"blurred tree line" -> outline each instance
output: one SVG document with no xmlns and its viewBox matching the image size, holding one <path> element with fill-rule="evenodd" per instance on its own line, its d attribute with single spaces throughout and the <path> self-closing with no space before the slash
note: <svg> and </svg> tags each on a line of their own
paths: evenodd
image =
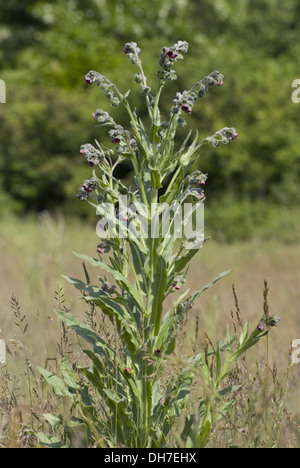
<svg viewBox="0 0 300 468">
<path fill-rule="evenodd" d="M 265 210 L 256 208 L 272 205 L 287 209 L 300 203 L 300 137 L 298 127 L 299 107 L 291 101 L 292 81 L 300 77 L 300 59 L 297 40 L 299 36 L 300 5 L 297 0 L 156 0 L 149 2 L 141 0 L 11 0 L 0 4 L 0 78 L 5 80 L 7 92 L 6 104 L 0 104 L 0 214 L 8 209 L 19 212 L 51 210 L 83 216 L 88 210 L 74 198 L 82 182 L 92 172 L 79 153 L 80 144 L 106 139 L 105 133 L 95 126 L 91 113 L 99 107 L 109 111 L 121 124 L 126 125 L 125 115 L 121 107 L 113 109 L 97 87 L 88 87 L 84 81 L 85 74 L 92 68 L 106 75 L 124 91 L 131 88 L 130 100 L 142 116 L 146 112 L 132 76 L 136 71 L 122 52 L 125 42 L 136 41 L 142 50 L 141 55 L 150 86 L 155 87 L 159 56 L 162 47 L 184 39 L 190 43 L 189 53 L 177 67 L 178 81 L 169 83 L 162 98 L 163 111 L 168 115 L 177 90 L 188 89 L 197 81 L 217 68 L 225 75 L 224 86 L 211 91 L 205 99 L 197 103 L 187 121 L 193 128 L 197 128 L 204 137 L 225 126 L 235 126 L 240 136 L 234 144 L 215 149 L 204 148 L 195 166 L 209 175 L 206 191 L 208 205 L 221 204 L 224 209 L 219 219 L 229 221 L 237 202 L 242 207 L 234 219 L 237 224 L 245 218 L 245 205 L 258 223 Z M 126 164 L 120 176 L 129 180 L 131 175 Z M 218 229 L 218 215 L 210 223 Z M 180 138 L 184 138 L 186 129 L 182 129 Z M 245 225 L 245 236 L 249 228 Z"/>
</svg>

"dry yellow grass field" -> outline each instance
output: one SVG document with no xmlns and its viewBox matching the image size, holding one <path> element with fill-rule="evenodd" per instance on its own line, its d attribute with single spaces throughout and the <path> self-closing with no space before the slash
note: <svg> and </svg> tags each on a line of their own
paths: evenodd
<svg viewBox="0 0 300 468">
<path fill-rule="evenodd" d="M 182 346 L 188 354 L 191 343 L 200 345 L 206 331 L 213 343 L 225 337 L 227 323 L 232 327 L 231 312 L 235 308 L 231 285 L 235 285 L 243 321 L 250 320 L 253 329 L 263 314 L 263 297 L 264 279 L 268 282 L 270 311 L 281 318 L 281 324 L 272 330 L 269 339 L 269 366 L 275 364 L 278 370 L 278 376 L 282 379 L 290 361 L 290 349 L 292 340 L 300 338 L 300 270 L 299 265 L 300 245 L 284 245 L 273 241 L 261 243 L 254 241 L 227 245 L 218 243 L 212 239 L 206 243 L 193 262 L 187 277 L 187 286 L 193 291 L 208 283 L 224 270 L 232 269 L 228 275 L 203 294 L 198 303 L 191 311 L 185 324 L 184 334 L 186 341 Z M 16 296 L 22 312 L 29 324 L 26 336 L 28 351 L 34 364 L 43 365 L 45 358 L 55 354 L 56 343 L 59 339 L 60 325 L 54 315 L 53 308 L 57 307 L 55 292 L 59 285 L 63 286 L 66 303 L 75 315 L 81 315 L 85 309 L 84 303 L 78 300 L 79 293 L 61 278 L 61 274 L 84 279 L 81 261 L 71 253 L 75 251 L 94 256 L 97 243 L 96 233 L 91 225 L 62 219 L 54 220 L 46 214 L 38 219 L 9 219 L 2 221 L 0 229 L 1 268 L 0 273 L 0 322 L 1 336 L 9 346 L 14 344 L 20 337 L 10 305 L 12 293 Z M 288 404 L 295 421 L 300 421 L 299 402 L 300 376 L 300 364 L 295 364 L 290 369 Z M 259 346 L 248 351 L 246 359 L 250 365 L 260 360 L 263 355 L 266 360 L 266 341 L 262 340 Z M 97 273 L 90 267 L 91 278 L 97 282 Z M 195 317 L 198 317 L 197 337 L 196 335 Z"/>
</svg>

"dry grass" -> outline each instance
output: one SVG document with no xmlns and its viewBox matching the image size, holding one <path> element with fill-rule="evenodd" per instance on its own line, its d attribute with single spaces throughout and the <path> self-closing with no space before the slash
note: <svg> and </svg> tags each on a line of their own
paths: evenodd
<svg viewBox="0 0 300 468">
<path fill-rule="evenodd" d="M 94 256 L 97 243 L 96 231 L 90 225 L 61 219 L 55 221 L 46 215 L 37 221 L 32 219 L 9 219 L 2 223 L 0 229 L 1 267 L 0 272 L 0 301 L 1 305 L 0 320 L 0 335 L 12 350 L 13 358 L 9 360 L 8 372 L 15 394 L 22 394 L 18 381 L 14 381 L 13 372 L 24 370 L 24 345 L 33 365 L 43 365 L 46 360 L 55 356 L 57 345 L 60 341 L 61 327 L 54 315 L 53 310 L 63 298 L 54 296 L 62 284 L 67 304 L 77 316 L 85 312 L 85 304 L 78 300 L 78 292 L 61 279 L 61 274 L 84 278 L 81 262 L 72 255 L 72 250 Z M 227 324 L 232 324 L 231 313 L 235 307 L 232 287 L 234 283 L 243 320 L 249 320 L 254 328 L 263 313 L 263 295 L 264 279 L 268 282 L 270 311 L 281 317 L 281 325 L 272 331 L 269 340 L 268 366 L 272 368 L 276 364 L 276 378 L 283 387 L 284 375 L 289 365 L 291 341 L 300 337 L 300 324 L 299 315 L 300 293 L 299 245 L 284 245 L 273 242 L 258 243 L 254 241 L 228 245 L 209 240 L 198 254 L 189 271 L 187 285 L 193 291 L 214 279 L 220 273 L 231 268 L 232 272 L 204 294 L 186 322 L 183 334 L 187 339 L 182 346 L 182 353 L 189 353 L 189 348 L 199 346 L 206 332 L 213 342 L 224 338 Z M 288 407 L 295 425 L 300 419 L 299 401 L 300 367 L 296 365 L 291 367 L 286 389 L 288 390 Z M 244 390 L 248 395 L 253 391 L 253 376 L 258 375 L 257 367 L 263 355 L 267 360 L 266 341 L 256 349 L 250 350 L 246 358 L 247 366 Z M 21 432 L 26 445 L 31 436 L 25 431 L 21 431 L 23 420 L 11 401 L 11 442 L 18 438 Z M 16 327 L 11 305 L 12 293 L 16 296 L 29 328 L 25 336 L 21 336 L 20 327 Z M 242 411 L 242 396 L 240 402 L 240 418 L 245 419 L 249 408 Z M 91 270 L 91 277 L 96 281 L 95 273 Z M 292 445 L 290 438 L 286 445 Z M 246 425 L 246 421 L 241 421 L 241 425 Z M 270 409 L 270 418 L 274 418 Z M 16 441 L 11 444 L 19 445 Z"/>
</svg>

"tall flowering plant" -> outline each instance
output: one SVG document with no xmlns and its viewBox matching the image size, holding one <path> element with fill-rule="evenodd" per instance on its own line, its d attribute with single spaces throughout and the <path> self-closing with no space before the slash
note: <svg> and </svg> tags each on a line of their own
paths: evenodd
<svg viewBox="0 0 300 468">
<path fill-rule="evenodd" d="M 77 195 L 80 201 L 86 201 L 95 207 L 100 218 L 96 229 L 100 239 L 93 258 L 80 254 L 75 254 L 85 263 L 97 268 L 100 283 L 91 284 L 88 273 L 85 281 L 69 277 L 64 277 L 81 292 L 83 300 L 102 311 L 108 318 L 118 334 L 119 346 L 114 348 L 108 339 L 87 323 L 82 323 L 74 316 L 62 310 L 57 311 L 58 317 L 90 345 L 84 352 L 91 362 L 87 365 L 75 370 L 65 357 L 62 362 L 62 377 L 54 376 L 50 371 L 39 369 L 59 394 L 70 399 L 78 412 L 71 425 L 83 427 L 91 443 L 101 446 L 150 447 L 181 446 L 203 447 L 208 443 L 211 431 L 217 421 L 230 405 L 221 399 L 237 389 L 226 386 L 225 382 L 235 360 L 277 324 L 276 318 L 263 317 L 255 330 L 249 335 L 249 323 L 244 326 L 240 337 L 229 335 L 214 348 L 192 356 L 182 363 L 177 373 L 167 380 L 164 373 L 175 349 L 177 333 L 185 317 L 190 314 L 201 294 L 228 272 L 224 272 L 211 282 L 193 293 L 186 289 L 174 295 L 173 306 L 168 310 L 163 309 L 166 299 L 184 286 L 190 261 L 203 245 L 203 230 L 184 229 L 201 208 L 205 199 L 204 189 L 207 175 L 198 170 L 192 173 L 190 169 L 204 144 L 215 147 L 232 142 L 238 135 L 235 129 L 226 127 L 205 138 L 199 138 L 197 131 L 192 140 L 190 131 L 179 148 L 175 150 L 175 139 L 178 128 L 186 126 L 185 116 L 191 114 L 197 101 L 204 98 L 211 88 L 223 86 L 224 76 L 218 71 L 214 71 L 197 82 L 190 89 L 177 93 L 173 100 L 168 118 L 163 120 L 159 107 L 161 93 L 167 81 L 176 79 L 175 65 L 183 59 L 188 50 L 188 42 L 179 41 L 172 46 L 162 48 L 157 75 L 157 88 L 154 94 L 148 85 L 140 57 L 140 50 L 136 43 L 126 43 L 123 52 L 137 69 L 134 78 L 146 103 L 150 124 L 148 129 L 128 102 L 129 91 L 123 93 L 105 76 L 95 71 L 89 71 L 85 77 L 86 84 L 99 86 L 113 106 L 123 105 L 128 112 L 129 124 L 127 129 L 118 124 L 106 110 L 96 109 L 92 115 L 97 125 L 108 129 L 111 146 L 107 147 L 98 142 L 82 144 L 80 151 L 93 172 L 91 178 L 84 181 Z M 192 397 L 192 383 L 196 375 L 206 380 L 203 396 L 191 415 L 187 413 L 179 433 L 174 439 L 174 424 Z M 134 185 L 128 188 L 115 175 L 116 167 L 125 160 L 131 162 L 134 173 Z M 183 210 L 185 204 L 190 208 L 187 212 Z"/>
</svg>

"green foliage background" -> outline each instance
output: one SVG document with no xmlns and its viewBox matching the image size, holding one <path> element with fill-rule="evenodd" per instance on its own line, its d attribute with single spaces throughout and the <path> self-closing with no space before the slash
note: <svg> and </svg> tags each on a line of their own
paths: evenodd
<svg viewBox="0 0 300 468">
<path fill-rule="evenodd" d="M 132 79 L 133 68 L 122 51 L 125 42 L 136 41 L 142 50 L 141 57 L 150 84 L 155 88 L 159 57 L 162 46 L 185 40 L 190 44 L 189 53 L 177 68 L 179 80 L 169 84 L 163 98 L 164 110 L 168 116 L 176 90 L 189 89 L 194 83 L 217 68 L 226 76 L 224 86 L 214 90 L 202 101 L 198 102 L 188 120 L 204 137 L 225 126 L 235 127 L 240 135 L 235 143 L 215 151 L 211 148 L 203 149 L 195 168 L 209 174 L 206 190 L 206 223 L 208 230 L 223 239 L 246 238 L 254 235 L 282 237 L 286 241 L 300 240 L 296 220 L 299 214 L 300 138 L 298 127 L 300 107 L 291 101 L 292 81 L 300 77 L 300 60 L 297 41 L 299 36 L 300 6 L 297 0 L 184 0 L 153 0 L 149 3 L 142 0 L 61 0 L 51 1 L 12 0 L 0 3 L 0 78 L 5 80 L 7 91 L 6 104 L 0 104 L 0 216 L 9 210 L 19 214 L 47 210 L 81 217 L 86 216 L 86 206 L 75 198 L 77 190 L 90 171 L 79 152 L 80 144 L 106 139 L 106 135 L 94 123 L 91 113 L 99 107 L 107 109 L 122 125 L 126 124 L 121 108 L 109 109 L 109 103 L 95 87 L 87 87 L 83 77 L 91 68 L 106 75 L 123 91 L 132 88 L 130 98 L 141 114 L 145 112 L 142 98 L 138 96 L 138 87 Z M 120 176 L 130 181 L 131 175 L 126 166 Z"/>
</svg>

